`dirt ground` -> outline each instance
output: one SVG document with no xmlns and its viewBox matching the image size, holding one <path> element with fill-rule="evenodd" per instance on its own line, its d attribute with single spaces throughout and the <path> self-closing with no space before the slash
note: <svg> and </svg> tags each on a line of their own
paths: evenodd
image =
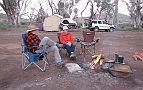
<svg viewBox="0 0 143 90">
<path fill-rule="evenodd" d="M 56 67 L 52 53 L 48 55 L 48 58 L 51 64 L 47 67 L 45 72 L 42 72 L 39 70 L 34 66 L 29 67 L 27 70 L 23 71 L 21 67 L 22 58 L 21 51 L 21 34 L 25 32 L 25 30 L 1 30 L 0 33 L 0 90 L 143 90 L 143 61 L 135 61 L 132 57 L 133 54 L 137 51 L 143 51 L 143 32 L 98 32 L 96 33 L 96 37 L 100 37 L 100 40 L 98 44 L 97 42 L 96 49 L 96 54 L 103 53 L 104 53 L 106 61 L 107 60 L 114 59 L 114 54 L 117 53 L 123 55 L 127 64 L 130 65 L 133 72 L 131 76 L 132 77 L 124 78 L 119 78 L 111 76 L 109 73 L 102 71 L 99 70 L 98 72 L 95 70 L 85 69 L 84 71 L 80 72 L 69 73 L 67 69 L 65 68 L 60 68 Z M 80 45 L 81 44 L 77 43 L 76 50 L 77 57 L 77 61 L 70 61 L 68 55 L 67 57 L 66 51 L 62 50 L 61 54 L 63 62 L 67 63 L 70 62 L 74 62 L 80 64 L 84 63 L 82 54 L 80 54 Z M 41 39 L 45 36 L 51 37 L 54 41 L 58 41 L 57 40 L 56 32 L 45 32 L 39 31 L 38 33 Z M 81 31 L 82 30 L 76 30 L 78 31 L 70 32 L 77 38 L 82 38 Z M 90 62 L 91 60 L 91 56 L 92 55 L 88 54 L 85 62 Z"/>
</svg>

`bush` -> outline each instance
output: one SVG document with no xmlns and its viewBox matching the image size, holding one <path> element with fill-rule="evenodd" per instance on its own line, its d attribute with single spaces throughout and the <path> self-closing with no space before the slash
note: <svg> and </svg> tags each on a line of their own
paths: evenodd
<svg viewBox="0 0 143 90">
<path fill-rule="evenodd" d="M 9 23 L 0 22 L 0 29 L 4 30 L 9 28 L 14 26 L 7 24 Z"/>
<path fill-rule="evenodd" d="M 29 25 L 12 25 L 7 23 L 1 22 L 0 23 L 0 30 L 12 30 L 16 28 L 24 28 L 28 26 Z"/>
</svg>

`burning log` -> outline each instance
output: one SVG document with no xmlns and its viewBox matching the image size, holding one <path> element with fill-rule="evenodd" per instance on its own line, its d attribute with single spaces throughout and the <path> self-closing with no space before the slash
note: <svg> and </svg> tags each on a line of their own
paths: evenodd
<svg viewBox="0 0 143 90">
<path fill-rule="evenodd" d="M 92 62 L 90 63 L 90 67 L 91 69 L 95 69 L 98 63 L 101 65 L 103 64 L 103 62 L 104 56 L 101 54 L 97 55 L 92 56 Z"/>
</svg>

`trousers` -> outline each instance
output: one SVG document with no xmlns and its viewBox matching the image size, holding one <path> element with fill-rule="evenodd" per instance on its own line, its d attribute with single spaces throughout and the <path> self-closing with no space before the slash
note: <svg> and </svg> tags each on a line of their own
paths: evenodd
<svg viewBox="0 0 143 90">
<path fill-rule="evenodd" d="M 75 50 L 75 45 L 71 44 L 71 46 L 70 46 L 66 44 L 63 45 L 63 46 L 67 51 L 70 56 L 72 51 L 73 53 Z"/>
<path fill-rule="evenodd" d="M 54 53 L 55 62 L 58 64 L 61 63 L 61 56 L 60 56 L 58 47 L 57 47 L 55 42 L 48 37 L 44 37 L 41 41 L 39 45 L 40 46 L 42 46 L 45 51 L 49 53 L 52 52 Z"/>
</svg>

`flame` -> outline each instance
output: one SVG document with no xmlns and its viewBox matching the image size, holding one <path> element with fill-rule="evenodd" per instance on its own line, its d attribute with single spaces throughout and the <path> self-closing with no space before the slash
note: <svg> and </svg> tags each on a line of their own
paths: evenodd
<svg viewBox="0 0 143 90">
<path fill-rule="evenodd" d="M 100 65 L 104 64 L 103 63 L 103 59 L 100 60 Z"/>
<path fill-rule="evenodd" d="M 102 57 L 102 55 L 100 54 L 94 59 L 93 60 L 90 64 L 90 68 L 93 69 L 95 69 L 96 63 L 97 65 L 98 61 L 101 66 L 103 63 L 103 59 L 101 59 Z M 95 57 L 94 55 L 93 57 Z"/>
</svg>

